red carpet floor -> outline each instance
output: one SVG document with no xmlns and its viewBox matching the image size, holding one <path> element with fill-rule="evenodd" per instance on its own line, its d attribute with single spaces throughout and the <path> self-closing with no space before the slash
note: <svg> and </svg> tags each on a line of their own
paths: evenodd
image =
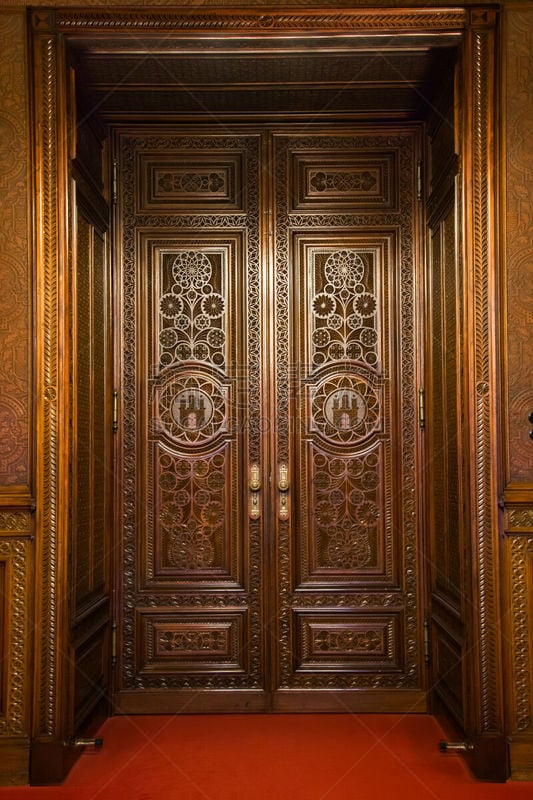
<svg viewBox="0 0 533 800">
<path fill-rule="evenodd" d="M 118 717 L 107 720 L 100 732 L 104 739 L 103 749 L 93 752 L 86 750 L 62 787 L 0 788 L 0 800 L 267 800 L 468 800 L 533 800 L 533 783 L 488 784 L 474 781 L 459 756 L 438 753 L 438 742 L 443 735 L 436 721 L 428 716 L 374 715 L 244 715 L 240 716 L 172 716 Z"/>
</svg>

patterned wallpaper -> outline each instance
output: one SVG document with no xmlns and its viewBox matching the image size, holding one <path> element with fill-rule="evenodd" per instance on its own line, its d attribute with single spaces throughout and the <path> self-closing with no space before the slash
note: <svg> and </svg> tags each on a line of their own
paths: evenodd
<svg viewBox="0 0 533 800">
<path fill-rule="evenodd" d="M 28 125 L 26 91 L 25 17 L 22 12 L 0 12 L 0 53 L 9 53 L 9 58 L 0 57 L 0 351 L 0 486 L 27 484 L 29 472 L 29 360 L 28 353 L 30 327 L 28 233 L 28 187 L 27 154 Z"/>
<path fill-rule="evenodd" d="M 506 204 L 506 226 L 505 253 L 507 280 L 507 313 L 508 331 L 507 348 L 508 370 L 507 382 L 509 451 L 508 460 L 508 478 L 513 482 L 533 482 L 533 443 L 529 437 L 529 431 L 533 426 L 526 420 L 533 407 L 533 361 L 531 349 L 533 341 L 533 151 L 531 137 L 533 126 L 533 3 L 530 8 L 523 11 L 508 11 L 506 15 L 507 34 L 506 41 L 506 174 L 505 198 Z"/>
</svg>

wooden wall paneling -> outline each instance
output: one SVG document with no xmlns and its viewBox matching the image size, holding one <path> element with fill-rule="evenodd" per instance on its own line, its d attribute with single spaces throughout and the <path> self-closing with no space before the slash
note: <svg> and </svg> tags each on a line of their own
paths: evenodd
<svg viewBox="0 0 533 800">
<path fill-rule="evenodd" d="M 31 380 L 32 374 L 31 331 L 29 201 L 30 172 L 28 161 L 29 117 L 26 89 L 28 76 L 26 42 L 26 20 L 24 12 L 2 9 L 0 13 L 0 45 L 9 58 L 3 58 L 0 67 L 0 188 L 2 199 L 0 206 L 0 281 L 2 288 L 0 303 L 0 555 L 0 664 L 0 785 L 28 782 L 31 700 L 31 682 L 30 677 L 33 567 L 32 424 Z"/>
<path fill-rule="evenodd" d="M 514 779 L 533 780 L 533 679 L 533 638 L 531 634 L 533 623 L 533 509 L 522 506 L 510 506 L 505 513 L 505 535 L 503 558 L 503 572 L 504 604 L 503 627 L 506 644 L 506 697 L 507 727 L 510 745 L 510 762 L 511 774 Z"/>
<path fill-rule="evenodd" d="M 2 292 L 0 304 L 0 378 L 2 389 L 0 401 L 0 496 L 9 486 L 19 491 L 24 486 L 28 494 L 32 467 L 30 434 L 31 416 L 31 317 L 29 259 L 28 178 L 27 147 L 29 132 L 26 86 L 27 72 L 25 38 L 25 16 L 0 10 L 0 45 L 9 55 L 0 68 L 0 186 L 2 202 L 0 208 L 0 260 L 2 280 Z"/>
<path fill-rule="evenodd" d="M 505 73 L 505 92 L 502 105 L 502 119 L 505 127 L 504 168 L 502 188 L 505 225 L 502 240 L 502 261 L 506 291 L 503 299 L 504 355 L 503 368 L 505 377 L 504 394 L 505 489 L 529 487 L 533 492 L 533 442 L 528 434 L 533 428 L 527 417 L 533 410 L 533 368 L 528 345 L 533 339 L 533 288 L 531 258 L 531 239 L 533 232 L 533 159 L 528 139 L 533 106 L 533 5 L 528 9 L 507 11 L 505 15 L 504 65 Z"/>
<path fill-rule="evenodd" d="M 2 758 L 0 765 L 0 785 L 19 784 L 28 782 L 28 772 L 30 739 L 29 730 L 31 707 L 28 696 L 28 678 L 32 654 L 32 632 L 33 532 L 33 519 L 30 511 L 5 507 L 0 510 L 0 642 L 2 655 L 0 673 L 0 750 Z"/>
</svg>

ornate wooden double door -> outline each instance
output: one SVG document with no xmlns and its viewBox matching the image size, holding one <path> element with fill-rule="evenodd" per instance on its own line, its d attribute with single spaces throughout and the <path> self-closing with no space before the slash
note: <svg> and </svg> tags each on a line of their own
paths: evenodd
<svg viewBox="0 0 533 800">
<path fill-rule="evenodd" d="M 420 359 L 416 174 L 419 145 L 417 129 L 386 128 L 244 128 L 235 133 L 157 128 L 119 129 L 114 140 L 117 163 L 117 371 L 120 391 L 117 472 L 118 522 L 116 707 L 129 712 L 304 710 L 425 710 L 420 462 L 417 406 Z"/>
</svg>

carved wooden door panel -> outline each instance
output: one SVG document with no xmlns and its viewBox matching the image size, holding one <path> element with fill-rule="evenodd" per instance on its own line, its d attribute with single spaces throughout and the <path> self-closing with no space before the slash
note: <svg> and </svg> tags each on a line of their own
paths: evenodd
<svg viewBox="0 0 533 800">
<path fill-rule="evenodd" d="M 276 418 L 275 463 L 289 466 L 289 491 L 278 491 L 277 594 L 277 689 L 273 706 L 278 709 L 379 710 L 423 710 L 425 706 L 419 561 L 420 557 L 417 394 L 416 197 L 417 136 L 412 132 L 389 129 L 371 134 L 275 136 L 276 190 Z"/>
<path fill-rule="evenodd" d="M 259 170 L 260 137 L 122 133 L 118 139 L 120 247 L 121 347 L 120 503 L 119 516 L 122 539 L 116 703 L 129 711 L 245 709 L 265 707 L 262 599 L 263 586 L 260 520 L 248 510 L 249 465 L 262 463 L 259 421 L 261 417 L 260 307 Z"/>
<path fill-rule="evenodd" d="M 416 395 L 416 134 L 383 132 L 294 135 L 266 131 L 238 136 L 122 131 L 118 136 L 119 305 L 121 398 L 118 519 L 121 535 L 116 703 L 124 711 L 273 710 L 422 710 L 425 703 L 419 558 Z"/>
</svg>

